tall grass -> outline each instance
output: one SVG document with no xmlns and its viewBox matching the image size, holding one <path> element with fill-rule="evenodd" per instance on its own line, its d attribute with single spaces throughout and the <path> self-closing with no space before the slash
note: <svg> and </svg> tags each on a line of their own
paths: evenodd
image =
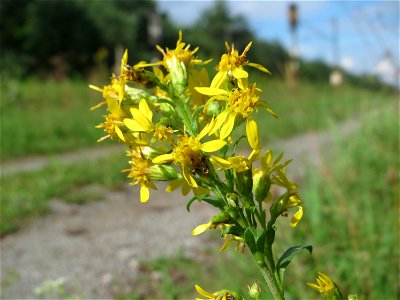
<svg viewBox="0 0 400 300">
<path fill-rule="evenodd" d="M 363 127 L 361 131 L 350 138 L 339 140 L 317 174 L 312 173 L 308 174 L 303 190 L 306 214 L 305 221 L 296 233 L 295 240 L 310 239 L 316 248 L 315 252 L 307 265 L 314 265 L 316 269 L 332 275 L 347 293 L 358 292 L 361 299 L 396 299 L 399 295 L 398 279 L 399 275 L 399 184 L 399 146 L 398 108 L 391 108 L 373 117 L 363 119 Z M 293 282 L 290 286 L 293 292 L 302 288 Z M 298 272 L 309 278 L 310 269 L 306 267 L 305 272 Z"/>
<path fill-rule="evenodd" d="M 101 115 L 105 112 L 97 111 L 92 112 L 88 109 L 101 100 L 101 95 L 90 91 L 86 83 L 82 81 L 40 81 L 36 79 L 23 81 L 11 81 L 8 86 L 2 87 L 1 104 L 1 133 L 1 150 L 0 154 L 2 160 L 35 154 L 45 154 L 59 152 L 96 145 L 95 141 L 101 136 L 101 131 L 94 127 L 102 121 Z"/>
</svg>

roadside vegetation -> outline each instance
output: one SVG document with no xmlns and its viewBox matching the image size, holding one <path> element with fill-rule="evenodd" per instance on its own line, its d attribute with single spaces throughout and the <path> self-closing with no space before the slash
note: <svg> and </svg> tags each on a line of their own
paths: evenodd
<svg viewBox="0 0 400 300">
<path fill-rule="evenodd" d="M 313 274 L 322 269 L 331 274 L 336 274 L 334 280 L 342 283 L 343 292 L 357 291 L 359 299 L 395 299 L 397 295 L 399 237 L 396 229 L 398 224 L 399 182 L 399 156 L 398 149 L 399 141 L 397 113 L 398 106 L 396 110 L 387 109 L 371 118 L 363 118 L 361 130 L 344 140 L 339 137 L 328 155 L 324 155 L 324 163 L 320 168 L 308 173 L 302 187 L 306 215 L 301 221 L 303 225 L 294 230 L 288 227 L 278 243 L 283 248 L 274 250 L 281 251 L 288 245 L 306 240 L 316 248 L 312 256 L 305 252 L 298 256 L 291 266 L 290 276 L 287 283 L 287 299 L 313 298 L 314 294 L 304 282 L 313 281 Z M 256 266 L 249 255 L 237 260 L 235 255 L 241 255 L 229 250 L 221 256 L 213 246 L 196 255 L 200 258 L 196 261 L 179 254 L 174 258 L 162 258 L 149 262 L 143 262 L 141 269 L 143 277 L 132 285 L 136 291 L 119 299 L 129 300 L 146 298 L 164 298 L 173 299 L 192 298 L 196 295 L 191 285 L 196 283 L 211 290 L 217 290 L 221 287 L 240 289 L 246 293 L 249 279 L 254 280 L 254 274 L 258 274 Z M 270 297 L 266 292 L 269 288 L 261 286 L 265 297 Z M 156 281 L 152 277 L 156 273 L 162 277 Z M 214 241 L 215 231 L 207 234 Z M 143 294 L 137 291 L 148 291 Z M 261 285 L 263 280 L 259 278 Z"/>
</svg>

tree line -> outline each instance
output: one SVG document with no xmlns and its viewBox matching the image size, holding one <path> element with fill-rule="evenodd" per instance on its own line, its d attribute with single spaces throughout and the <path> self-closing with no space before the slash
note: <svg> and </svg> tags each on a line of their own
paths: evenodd
<svg viewBox="0 0 400 300">
<path fill-rule="evenodd" d="M 0 50 L 1 54 L 0 69 L 19 76 L 28 76 L 34 74 L 49 76 L 58 72 L 63 76 L 86 76 L 97 65 L 101 64 L 107 68 L 111 68 L 115 60 L 115 52 L 118 47 L 129 48 L 130 61 L 149 60 L 155 55 L 154 49 L 155 43 L 172 48 L 175 45 L 179 29 L 184 30 L 184 39 L 193 45 L 199 46 L 204 57 L 217 57 L 224 52 L 223 41 L 227 40 L 241 51 L 252 39 L 257 46 L 251 49 L 248 56 L 250 60 L 263 64 L 277 77 L 284 77 L 285 67 L 290 58 L 286 49 L 279 42 L 257 40 L 243 16 L 231 16 L 224 1 L 215 1 L 214 6 L 204 12 L 197 22 L 186 28 L 179 28 L 167 15 L 158 13 L 156 0 L 129 1 L 125 0 L 93 1 L 73 0 L 63 1 L 41 0 L 1 0 L 0 5 Z M 307 62 L 300 60 L 302 78 L 313 80 L 327 80 L 333 68 L 322 61 Z M 155 37 L 150 26 L 160 26 L 161 34 Z M 355 76 L 347 75 L 356 84 L 364 81 Z M 376 80 L 369 78 L 369 85 L 380 83 Z"/>
</svg>

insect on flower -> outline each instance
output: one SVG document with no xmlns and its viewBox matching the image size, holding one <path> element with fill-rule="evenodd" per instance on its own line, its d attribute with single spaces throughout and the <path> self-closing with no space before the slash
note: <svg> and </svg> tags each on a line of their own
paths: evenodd
<svg viewBox="0 0 400 300">
<path fill-rule="evenodd" d="M 151 88 L 156 86 L 157 82 L 154 77 L 155 76 L 150 76 L 151 73 L 141 68 L 139 69 L 134 69 L 136 68 L 127 64 L 124 64 L 120 75 L 125 81 L 130 82 L 134 82 L 146 88 Z"/>
</svg>

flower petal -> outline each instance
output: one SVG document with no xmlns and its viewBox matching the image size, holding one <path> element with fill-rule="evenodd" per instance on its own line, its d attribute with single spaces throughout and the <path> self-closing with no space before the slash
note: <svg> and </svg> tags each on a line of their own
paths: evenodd
<svg viewBox="0 0 400 300">
<path fill-rule="evenodd" d="M 126 127 L 131 130 L 135 132 L 146 132 L 146 128 L 143 127 L 135 120 L 127 118 L 126 117 L 123 121 Z"/>
<path fill-rule="evenodd" d="M 150 122 L 152 121 L 153 113 L 147 104 L 146 100 L 145 99 L 141 99 L 139 103 L 139 110 Z"/>
<path fill-rule="evenodd" d="M 212 129 L 210 130 L 209 135 L 211 135 L 215 133 L 222 125 L 226 120 L 229 114 L 229 111 L 225 110 L 219 114 L 216 118 L 214 122 L 214 125 Z"/>
<path fill-rule="evenodd" d="M 221 71 L 219 71 L 214 77 L 211 83 L 210 87 L 213 88 L 217 88 L 221 87 L 226 79 L 227 75 L 227 72 Z"/>
<path fill-rule="evenodd" d="M 220 135 L 220 139 L 224 140 L 225 138 L 229 136 L 233 129 L 235 121 L 236 115 L 237 114 L 233 112 L 231 113 L 230 113 L 225 123 L 221 128 Z"/>
<path fill-rule="evenodd" d="M 259 70 L 268 74 L 271 74 L 271 72 L 263 66 L 259 64 L 255 63 L 246 63 L 246 65 L 250 66 Z"/>
<path fill-rule="evenodd" d="M 130 111 L 133 117 L 145 130 L 146 131 L 151 131 L 151 122 L 139 109 L 131 107 Z"/>
<path fill-rule="evenodd" d="M 190 186 L 197 188 L 198 186 L 196 182 L 192 176 L 190 175 L 190 171 L 188 170 L 186 169 L 188 168 L 182 167 L 182 172 L 185 179 Z"/>
<path fill-rule="evenodd" d="M 202 224 L 198 225 L 194 230 L 193 228 L 192 235 L 198 235 L 204 232 L 210 228 L 211 222 L 210 222 L 206 224 Z"/>
<path fill-rule="evenodd" d="M 232 163 L 227 160 L 224 159 L 216 156 L 212 156 L 210 159 L 210 160 L 212 164 L 220 166 L 226 168 L 230 168 L 232 165 Z"/>
<path fill-rule="evenodd" d="M 196 283 L 195 287 L 196 291 L 201 295 L 206 297 L 210 299 L 213 299 L 214 297 L 214 295 L 208 292 L 203 289 L 198 285 Z"/>
<path fill-rule="evenodd" d="M 242 68 L 237 68 L 239 67 L 232 69 L 232 75 L 237 79 L 248 78 L 248 73 Z"/>
<path fill-rule="evenodd" d="M 125 138 L 120 128 L 116 126 L 115 129 L 115 131 L 120 139 L 125 142 Z"/>
<path fill-rule="evenodd" d="M 149 188 L 147 186 L 143 185 L 141 185 L 140 190 L 140 199 L 141 203 L 144 203 L 148 201 L 150 196 Z"/>
<path fill-rule="evenodd" d="M 195 90 L 201 94 L 209 96 L 221 95 L 228 94 L 228 93 L 226 90 L 217 88 L 209 87 L 195 87 Z"/>
<path fill-rule="evenodd" d="M 247 119 L 246 128 L 246 133 L 248 141 L 252 149 L 258 151 L 261 149 L 259 138 L 258 128 L 257 124 L 255 120 L 251 118 L 249 118 Z"/>
<path fill-rule="evenodd" d="M 156 157 L 151 161 L 156 164 L 161 164 L 167 162 L 173 161 L 174 159 L 174 157 L 172 153 L 168 153 L 170 154 L 164 154 Z"/>
<path fill-rule="evenodd" d="M 201 145 L 201 150 L 204 152 L 213 152 L 217 151 L 222 148 L 222 147 L 226 145 L 227 142 L 219 139 L 217 140 L 213 140 L 205 143 Z"/>
<path fill-rule="evenodd" d="M 301 206 L 297 207 L 299 208 L 297 212 L 295 213 L 294 214 L 290 222 L 290 226 L 292 227 L 296 227 L 298 223 L 302 217 L 303 215 L 303 210 Z"/>
<path fill-rule="evenodd" d="M 200 140 L 210 132 L 213 128 L 215 122 L 214 118 L 201 130 L 202 131 L 198 134 L 197 139 Z"/>
</svg>

